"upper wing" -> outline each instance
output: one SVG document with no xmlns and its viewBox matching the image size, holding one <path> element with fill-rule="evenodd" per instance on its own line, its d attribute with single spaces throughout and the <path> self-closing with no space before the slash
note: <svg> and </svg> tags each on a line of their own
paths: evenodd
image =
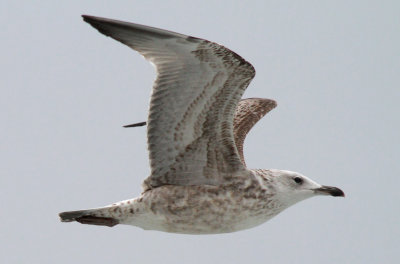
<svg viewBox="0 0 400 264">
<path fill-rule="evenodd" d="M 236 109 L 234 120 L 234 136 L 236 144 L 242 163 L 245 165 L 245 162 L 243 152 L 243 144 L 246 136 L 251 129 L 260 119 L 277 106 L 276 101 L 270 99 L 256 98 L 249 98 L 240 100 Z"/>
<path fill-rule="evenodd" d="M 237 106 L 234 118 L 234 127 L 233 127 L 235 143 L 242 162 L 245 166 L 245 162 L 243 152 L 243 147 L 244 141 L 248 133 L 255 124 L 263 117 L 269 112 L 277 106 L 276 101 L 270 99 L 258 98 L 249 98 L 240 100 Z M 136 124 L 125 125 L 124 127 L 130 127 L 145 126 L 147 122 L 134 123 Z"/>
<path fill-rule="evenodd" d="M 231 179 L 235 174 L 234 172 L 246 170 L 240 159 L 235 143 L 233 133 L 233 118 L 237 104 L 245 90 L 255 74 L 254 67 L 237 54 L 222 46 L 205 40 L 163 30 L 136 24 L 89 16 L 83 16 L 84 20 L 104 34 L 117 40 L 136 50 L 155 65 L 157 72 L 157 78 L 154 84 L 151 98 L 147 132 L 151 171 L 151 176 L 144 181 L 145 189 L 167 184 L 182 185 L 193 185 L 206 184 L 217 185 Z"/>
</svg>

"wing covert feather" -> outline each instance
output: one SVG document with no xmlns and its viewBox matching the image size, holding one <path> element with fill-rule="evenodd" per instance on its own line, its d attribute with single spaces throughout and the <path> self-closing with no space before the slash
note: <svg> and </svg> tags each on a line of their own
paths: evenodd
<svg viewBox="0 0 400 264">
<path fill-rule="evenodd" d="M 157 77 L 154 83 L 150 104 L 147 132 L 151 174 L 144 182 L 145 190 L 168 184 L 183 185 L 194 185 L 205 184 L 218 185 L 230 180 L 235 174 L 234 172 L 247 170 L 243 165 L 236 147 L 233 132 L 233 118 L 236 107 L 243 93 L 255 74 L 254 68 L 246 61 L 237 54 L 222 46 L 215 43 L 173 32 L 120 21 L 88 16 L 83 16 L 85 20 L 102 33 L 119 41 L 137 51 L 154 64 L 157 72 Z"/>
<path fill-rule="evenodd" d="M 263 117 L 269 112 L 277 106 L 276 101 L 270 99 L 260 98 L 248 98 L 240 100 L 237 106 L 235 115 L 234 120 L 234 136 L 236 144 L 242 163 L 245 165 L 245 161 L 243 153 L 243 147 L 244 141 L 248 133 L 255 124 Z"/>
</svg>

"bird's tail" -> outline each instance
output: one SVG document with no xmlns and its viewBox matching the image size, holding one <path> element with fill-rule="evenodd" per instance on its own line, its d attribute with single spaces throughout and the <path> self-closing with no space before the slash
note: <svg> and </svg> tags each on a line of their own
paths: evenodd
<svg viewBox="0 0 400 264">
<path fill-rule="evenodd" d="M 104 217 L 101 213 L 99 214 L 100 209 L 89 209 L 87 210 L 69 211 L 60 213 L 59 216 L 61 221 L 64 222 L 71 222 L 76 221 L 82 224 L 101 225 L 112 227 L 120 223 L 117 219 L 110 217 Z"/>
</svg>

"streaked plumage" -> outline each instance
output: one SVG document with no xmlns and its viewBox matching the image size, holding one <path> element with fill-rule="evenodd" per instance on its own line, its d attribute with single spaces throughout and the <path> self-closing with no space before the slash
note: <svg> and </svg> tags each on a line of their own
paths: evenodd
<svg viewBox="0 0 400 264">
<path fill-rule="evenodd" d="M 150 104 L 147 132 L 151 174 L 144 181 L 142 195 L 135 199 L 120 202 L 102 208 L 60 213 L 62 221 L 76 221 L 86 224 L 95 224 L 111 226 L 118 224 L 130 224 L 144 228 L 170 232 L 198 234 L 231 232 L 253 227 L 266 221 L 294 203 L 317 194 L 329 194 L 335 196 L 344 196 L 339 188 L 322 186 L 297 173 L 278 170 L 251 170 L 246 168 L 243 155 L 243 143 L 247 134 L 257 121 L 277 105 L 274 100 L 254 98 L 239 100 L 255 74 L 253 66 L 235 53 L 220 45 L 209 41 L 151 27 L 97 17 L 83 16 L 84 20 L 104 34 L 117 40 L 137 51 L 156 66 L 157 73 Z"/>
</svg>

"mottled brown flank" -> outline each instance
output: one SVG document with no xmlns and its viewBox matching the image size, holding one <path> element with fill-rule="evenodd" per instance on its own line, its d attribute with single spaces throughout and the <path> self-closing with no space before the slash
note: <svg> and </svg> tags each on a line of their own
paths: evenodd
<svg viewBox="0 0 400 264">
<path fill-rule="evenodd" d="M 271 188 L 274 180 L 270 170 L 254 170 L 244 179 L 238 179 L 234 177 L 228 183 L 218 186 L 203 185 L 197 186 L 187 186 L 165 185 L 145 192 L 139 198 L 114 204 L 108 207 L 97 209 L 63 213 L 61 216 L 64 221 L 76 221 L 86 224 L 113 226 L 117 223 L 134 225 L 147 229 L 155 229 L 170 232 L 200 234 L 231 232 L 252 227 L 262 223 L 280 212 L 284 207 L 274 198 L 275 190 Z"/>
<path fill-rule="evenodd" d="M 217 232 L 230 232 L 240 223 L 246 221 L 248 216 L 268 216 L 277 212 L 273 210 L 274 202 L 271 198 L 274 194 L 265 189 L 254 176 L 250 176 L 246 181 L 233 180 L 229 183 L 219 186 L 179 186 L 167 185 L 156 188 L 143 194 L 143 198 L 144 207 L 150 208 L 151 211 L 155 216 L 164 217 L 164 228 L 170 232 L 184 232 L 184 230 L 194 230 L 200 233 L 205 232 L 201 228 L 207 227 L 208 233 Z M 261 171 L 255 173 L 259 175 Z"/>
</svg>

